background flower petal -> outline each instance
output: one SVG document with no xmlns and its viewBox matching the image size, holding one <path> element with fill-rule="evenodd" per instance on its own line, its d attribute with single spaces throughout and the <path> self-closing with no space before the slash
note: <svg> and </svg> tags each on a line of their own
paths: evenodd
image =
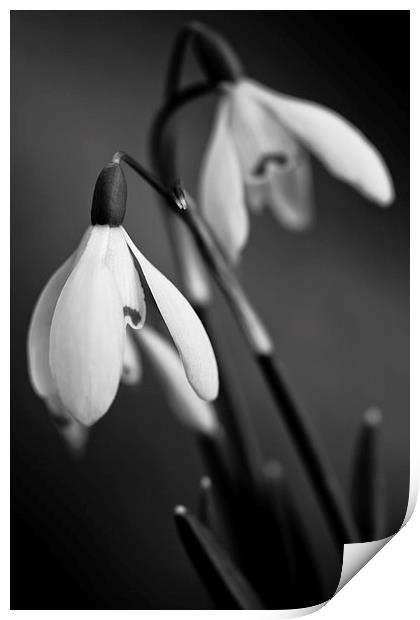
<svg viewBox="0 0 420 620">
<path fill-rule="evenodd" d="M 287 96 L 280 95 L 253 82 L 247 80 L 242 86 L 263 105 L 267 106 L 275 112 L 280 122 L 295 134 L 301 142 L 319 158 L 331 173 L 355 187 L 370 199 L 384 206 L 390 204 L 394 198 L 393 183 L 388 169 L 381 155 L 374 145 L 353 125 L 337 113 L 319 104 Z"/>
<path fill-rule="evenodd" d="M 281 169 L 274 164 L 270 164 L 267 171 L 267 204 L 271 209 L 273 213 L 282 224 L 289 229 L 298 231 L 306 229 L 311 224 L 314 212 L 312 174 L 309 158 L 306 154 L 302 154 L 296 166 L 286 170 Z"/>
<path fill-rule="evenodd" d="M 251 176 L 263 176 L 265 168 L 265 161 L 270 160 L 283 160 L 283 165 L 288 165 L 295 160 L 299 149 L 295 137 L 279 122 L 276 114 L 266 106 L 262 106 L 260 102 L 239 82 L 232 90 L 231 123 L 231 129 L 237 154 L 241 167 L 243 176 L 247 179 Z"/>
<path fill-rule="evenodd" d="M 229 119 L 230 113 L 230 94 L 223 97 L 217 110 L 215 124 L 205 152 L 200 172 L 198 184 L 199 207 L 204 217 L 212 229 L 222 248 L 231 261 L 236 262 L 247 240 L 249 233 L 249 220 L 244 200 L 244 190 L 241 170 L 232 136 Z"/>
<path fill-rule="evenodd" d="M 200 320 L 188 302 L 173 284 L 145 258 L 135 245 L 125 230 L 123 230 L 129 247 L 138 261 L 151 292 L 181 357 L 187 377 L 197 394 L 205 400 L 212 400 L 216 398 L 218 391 L 218 370 L 212 346 L 205 330 Z"/>
</svg>

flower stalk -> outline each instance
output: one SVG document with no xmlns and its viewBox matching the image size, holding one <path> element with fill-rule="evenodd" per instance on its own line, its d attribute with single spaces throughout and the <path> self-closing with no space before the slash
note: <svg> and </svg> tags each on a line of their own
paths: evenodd
<svg viewBox="0 0 420 620">
<path fill-rule="evenodd" d="M 249 347 L 270 390 L 281 416 L 291 437 L 309 478 L 312 482 L 319 501 L 330 524 L 336 542 L 340 546 L 345 542 L 354 542 L 358 539 L 357 528 L 351 517 L 344 498 L 336 482 L 335 477 L 308 421 L 299 409 L 283 377 L 275 358 L 273 343 L 264 325 L 247 297 L 235 275 L 225 261 L 204 222 L 200 217 L 195 208 L 189 208 L 181 214 L 194 235 L 198 245 L 215 276 L 219 286 L 228 302 Z"/>
<path fill-rule="evenodd" d="M 224 413 L 227 413 L 229 421 L 230 436 L 235 448 L 235 456 L 239 461 L 235 467 L 241 477 L 245 477 L 245 483 L 254 486 L 258 483 L 260 468 L 258 461 L 259 457 L 256 445 L 252 438 L 251 433 L 246 433 L 247 426 L 238 420 L 239 409 L 234 398 L 232 390 L 227 391 L 227 386 L 232 383 L 225 375 L 221 375 L 219 384 L 223 384 L 222 392 L 225 402 Z M 169 207 L 171 212 L 178 217 L 182 213 L 182 220 L 191 209 L 185 198 L 183 192 L 179 192 L 177 188 L 170 190 L 161 183 L 142 165 L 134 158 L 122 150 L 114 154 L 112 161 L 117 164 L 124 162 L 155 189 Z M 238 307 L 242 308 L 243 320 L 247 325 L 244 330 L 253 334 L 254 345 L 260 338 L 263 342 L 264 334 L 259 335 L 258 319 L 253 317 L 252 310 L 242 302 Z M 201 235 L 211 235 L 207 243 L 214 244 L 211 234 L 204 225 L 201 234 L 197 231 L 201 221 L 198 217 L 198 223 L 189 223 L 188 217 L 185 222 L 196 240 L 201 239 Z M 194 308 L 208 330 L 209 326 L 208 315 L 204 305 L 193 304 Z M 240 293 L 239 289 L 235 294 L 236 298 Z M 223 268 L 223 258 L 219 267 Z M 226 276 L 230 271 L 226 269 Z M 232 413 L 235 407 L 235 414 Z"/>
<path fill-rule="evenodd" d="M 193 234 L 200 252 L 207 262 L 228 302 L 273 397 L 303 463 L 332 529 L 333 535 L 339 547 L 344 541 L 350 542 L 358 539 L 357 528 L 327 460 L 308 422 L 300 411 L 286 384 L 274 356 L 274 348 L 269 335 L 258 315 L 250 303 L 231 268 L 224 252 L 211 230 L 201 218 L 190 196 L 185 196 L 185 202 L 190 206 L 182 212 L 182 218 Z M 154 120 L 151 138 L 152 161 L 162 180 L 171 182 L 177 177 L 176 156 L 176 141 L 171 121 L 177 112 L 192 101 L 215 92 L 223 93 L 223 82 L 235 82 L 244 75 L 239 60 L 229 44 L 216 33 L 199 24 L 187 24 L 179 34 L 176 40 L 168 69 L 165 92 L 166 102 Z M 205 83 L 179 90 L 182 68 L 188 44 L 194 48 L 196 57 L 208 79 Z M 243 432 L 240 415 L 235 418 L 231 431 L 237 450 L 241 450 L 248 437 Z M 209 303 L 198 312 L 205 326 L 211 334 L 211 325 L 209 319 Z M 176 253 L 183 252 L 178 246 Z"/>
<path fill-rule="evenodd" d="M 200 216 L 191 197 L 185 192 L 180 192 L 179 187 L 171 191 L 154 178 L 138 161 L 123 152 L 119 152 L 114 156 L 113 161 L 124 161 L 157 190 L 173 213 L 177 214 L 186 224 L 193 235 L 198 247 L 211 270 L 219 287 L 226 299 L 248 345 L 269 388 L 282 420 L 285 424 L 308 477 L 311 481 L 320 505 L 331 528 L 332 534 L 338 546 L 358 540 L 357 527 L 352 518 L 336 481 L 331 467 L 315 436 L 309 422 L 299 409 L 281 373 L 275 358 L 273 344 L 266 328 L 245 293 L 232 269 L 226 262 L 212 234 Z"/>
<path fill-rule="evenodd" d="M 222 411 L 221 420 L 225 428 L 238 480 L 244 485 L 255 489 L 258 485 L 261 474 L 261 460 L 256 440 L 245 412 L 245 406 L 235 385 L 234 378 L 229 371 L 226 357 L 222 353 L 213 329 L 210 314 L 210 308 L 212 295 L 208 278 L 201 254 L 190 231 L 178 214 L 165 210 L 165 219 L 185 292 L 193 307 L 203 323 L 216 349 L 220 375 L 220 391 L 217 405 Z M 196 35 L 198 26 L 188 25 L 180 32 L 175 43 L 167 75 L 166 92 L 166 102 L 157 114 L 153 123 L 150 138 L 150 152 L 153 166 L 162 182 L 169 185 L 175 185 L 177 181 L 176 138 L 173 121 L 177 113 L 189 104 L 204 96 L 220 92 L 220 86 L 216 83 L 199 83 L 178 92 L 182 64 L 188 42 Z"/>
</svg>

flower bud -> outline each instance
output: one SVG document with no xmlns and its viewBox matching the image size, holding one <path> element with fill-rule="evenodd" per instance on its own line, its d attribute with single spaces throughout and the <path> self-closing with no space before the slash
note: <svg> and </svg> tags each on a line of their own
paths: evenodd
<svg viewBox="0 0 420 620">
<path fill-rule="evenodd" d="M 127 187 L 125 177 L 120 165 L 116 163 L 111 163 L 103 168 L 96 182 L 93 197 L 91 213 L 91 219 L 92 225 L 107 225 L 113 227 L 117 227 L 121 225 L 124 219 L 126 209 Z"/>
<path fill-rule="evenodd" d="M 244 72 L 241 62 L 232 48 L 225 39 L 214 31 L 200 25 L 195 30 L 196 35 L 194 39 L 195 50 L 200 64 L 210 80 L 217 82 L 235 82 L 243 76 Z"/>
</svg>

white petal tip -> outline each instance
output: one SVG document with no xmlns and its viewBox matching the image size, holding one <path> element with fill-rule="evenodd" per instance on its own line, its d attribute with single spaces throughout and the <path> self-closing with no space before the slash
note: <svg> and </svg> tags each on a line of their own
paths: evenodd
<svg viewBox="0 0 420 620">
<path fill-rule="evenodd" d="M 217 398 L 219 391 L 219 383 L 218 372 L 216 363 L 214 358 L 214 367 L 208 370 L 208 375 L 210 375 L 207 379 L 200 375 L 200 380 L 198 381 L 193 377 L 189 376 L 189 374 L 187 371 L 187 377 L 192 387 L 198 396 L 203 400 L 209 402 L 213 401 Z"/>
<path fill-rule="evenodd" d="M 78 403 L 67 402 L 62 399 L 64 407 L 76 423 L 78 423 L 82 428 L 88 429 L 99 421 L 109 410 L 115 397 L 115 394 L 111 402 L 99 408 L 96 404 L 90 406 L 86 405 L 82 408 L 80 408 Z"/>
<path fill-rule="evenodd" d="M 366 195 L 366 197 L 381 207 L 386 208 L 392 205 L 395 199 L 395 190 L 391 175 L 385 163 L 380 155 L 378 153 L 376 161 L 376 169 L 372 168 L 372 181 L 364 187 L 359 187 L 360 191 Z"/>
<path fill-rule="evenodd" d="M 377 206 L 381 208 L 386 209 L 391 207 L 395 199 L 395 195 L 393 191 L 387 191 L 389 192 L 384 192 L 380 194 L 378 193 L 373 194 L 373 193 L 369 194 L 363 191 L 362 194 L 364 193 L 366 198 L 372 202 Z"/>
<path fill-rule="evenodd" d="M 378 197 L 377 202 L 378 205 L 383 208 L 387 208 L 391 207 L 395 200 L 395 192 L 393 186 L 390 186 L 388 190 L 381 195 L 383 196 Z"/>
</svg>

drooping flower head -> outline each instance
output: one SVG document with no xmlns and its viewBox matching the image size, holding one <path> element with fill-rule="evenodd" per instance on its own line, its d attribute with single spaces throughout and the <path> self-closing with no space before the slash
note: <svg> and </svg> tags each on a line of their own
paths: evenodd
<svg viewBox="0 0 420 620">
<path fill-rule="evenodd" d="M 138 249 L 122 226 L 126 204 L 126 182 L 120 165 L 113 163 L 103 169 L 96 183 L 91 214 L 92 223 L 83 236 L 77 249 L 51 278 L 40 295 L 32 316 L 28 339 L 29 370 L 32 384 L 36 392 L 48 402 L 54 402 L 54 407 L 83 425 L 90 426 L 105 414 L 115 397 L 121 378 L 130 381 L 130 372 L 139 372 L 133 366 L 133 352 L 126 336 L 126 329 L 141 330 L 146 318 L 146 306 L 142 284 L 136 266 L 140 269 L 179 353 L 188 380 L 195 391 L 202 399 L 213 400 L 218 394 L 218 373 L 214 354 L 208 337 L 199 319 L 187 301 L 171 282 L 150 263 Z"/>
<path fill-rule="evenodd" d="M 203 67 L 211 79 L 223 83 L 224 91 L 219 102 L 213 129 L 204 157 L 199 180 L 199 204 L 205 217 L 226 253 L 233 262 L 237 261 L 249 235 L 249 211 L 259 212 L 267 206 L 283 226 L 293 230 L 303 230 L 310 224 L 312 217 L 312 184 L 310 154 L 318 158 L 331 174 L 350 184 L 369 199 L 384 207 L 393 201 L 394 191 L 390 174 L 380 153 L 359 130 L 337 113 L 319 104 L 276 93 L 245 77 L 239 64 L 232 59 L 234 52 L 219 36 L 203 27 L 196 36 L 196 48 Z"/>
</svg>

